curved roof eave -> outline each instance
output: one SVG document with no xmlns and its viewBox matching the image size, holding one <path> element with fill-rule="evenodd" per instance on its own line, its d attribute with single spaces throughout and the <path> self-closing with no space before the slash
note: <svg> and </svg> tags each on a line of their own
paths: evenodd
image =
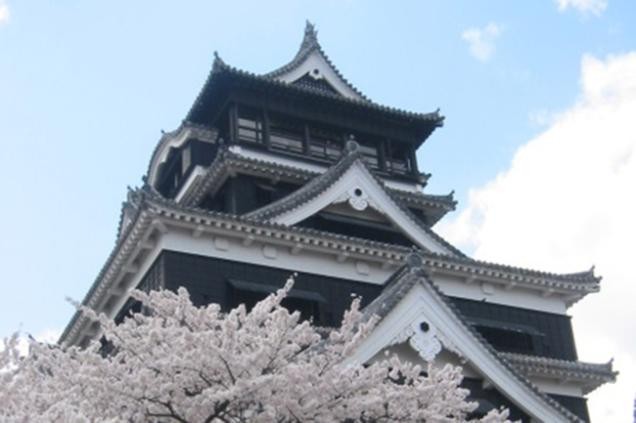
<svg viewBox="0 0 636 423">
<path fill-rule="evenodd" d="M 301 66 L 313 52 L 319 54 L 340 81 L 355 94 L 359 101 L 371 102 L 368 97 L 364 95 L 361 91 L 345 78 L 329 58 L 322 48 L 317 37 L 317 31 L 312 23 L 307 20 L 305 28 L 303 39 L 298 51 L 292 60 L 286 64 L 272 71 L 262 75 L 264 78 L 277 79 L 286 74 L 287 74 Z"/>
<path fill-rule="evenodd" d="M 398 118 L 430 123 L 437 127 L 443 126 L 445 117 L 441 115 L 439 109 L 432 112 L 424 113 L 413 112 L 376 103 L 369 100 L 364 101 L 333 94 L 303 86 L 295 85 L 278 80 L 266 77 L 241 69 L 237 68 L 226 63 L 215 52 L 215 59 L 211 70 L 202 88 L 189 111 L 186 117 L 185 121 L 195 121 L 198 110 L 207 99 L 206 98 L 216 78 L 222 75 L 227 75 L 238 78 L 244 78 L 244 80 L 263 84 L 270 87 L 286 89 L 296 93 L 308 94 L 349 106 L 357 107 L 371 111 L 385 113 L 394 118 Z"/>
</svg>

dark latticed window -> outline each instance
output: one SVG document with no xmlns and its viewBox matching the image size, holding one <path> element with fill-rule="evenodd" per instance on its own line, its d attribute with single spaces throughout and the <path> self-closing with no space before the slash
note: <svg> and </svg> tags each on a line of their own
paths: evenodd
<svg viewBox="0 0 636 423">
<path fill-rule="evenodd" d="M 310 127 L 310 133 L 309 148 L 311 156 L 323 159 L 336 160 L 341 156 L 344 143 L 342 133 L 338 131 L 330 129 L 317 127 Z"/>
<path fill-rule="evenodd" d="M 402 173 L 402 174 L 411 172 L 414 168 L 411 160 L 409 147 L 404 144 L 396 142 L 387 142 L 387 156 L 386 165 L 387 171 L 398 173 Z"/>
<path fill-rule="evenodd" d="M 322 162 L 334 162 L 340 159 L 346 141 L 350 136 L 354 135 L 366 162 L 371 168 L 398 175 L 409 175 L 417 170 L 415 163 L 413 148 L 410 144 L 393 139 L 388 139 L 364 132 L 354 133 L 350 130 L 334 126 L 305 121 L 265 109 L 260 109 L 237 104 L 235 125 L 236 129 L 236 139 L 243 143 L 265 147 L 272 151 L 290 153 L 296 156 L 303 155 L 307 158 L 312 158 Z"/>
<path fill-rule="evenodd" d="M 275 115 L 271 117 L 269 128 L 270 145 L 273 150 L 278 150 L 287 151 L 295 153 L 303 153 L 304 127 L 301 123 L 291 120 L 287 120 Z"/>
<path fill-rule="evenodd" d="M 238 138 L 242 141 L 261 144 L 263 143 L 263 120 L 260 111 L 244 107 L 239 107 L 239 115 L 237 124 Z"/>
<path fill-rule="evenodd" d="M 535 340 L 533 335 L 525 331 L 506 328 L 501 328 L 490 326 L 478 325 L 474 327 L 497 351 L 502 351 L 525 354 L 538 354 L 540 349 L 538 344 Z"/>
<path fill-rule="evenodd" d="M 368 144 L 361 140 L 359 146 L 360 150 L 364 156 L 365 160 L 370 167 L 375 169 L 379 168 L 379 164 L 378 149 L 376 145 Z"/>
</svg>

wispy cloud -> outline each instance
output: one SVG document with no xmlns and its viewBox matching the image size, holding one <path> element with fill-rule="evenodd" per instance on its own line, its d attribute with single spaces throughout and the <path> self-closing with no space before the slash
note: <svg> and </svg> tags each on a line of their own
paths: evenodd
<svg viewBox="0 0 636 423">
<path fill-rule="evenodd" d="M 0 26 L 7 23 L 8 22 L 10 17 L 10 13 L 8 5 L 4 0 L 0 0 Z"/>
<path fill-rule="evenodd" d="M 461 36 L 468 44 L 471 55 L 482 62 L 486 62 L 491 59 L 495 51 L 495 42 L 502 32 L 502 28 L 500 25 L 491 22 L 482 28 L 469 28 L 462 32 Z"/>
<path fill-rule="evenodd" d="M 559 11 L 563 12 L 571 8 L 585 15 L 591 15 L 600 16 L 606 9 L 608 4 L 608 0 L 556 0 Z"/>
<path fill-rule="evenodd" d="M 636 198 L 633 194 L 636 178 L 636 52 L 600 59 L 584 55 L 581 66 L 581 92 L 577 101 L 569 108 L 557 114 L 539 112 L 537 120 L 546 125 L 543 132 L 518 149 L 508 169 L 483 186 L 472 190 L 466 209 L 439 230 L 450 240 L 466 248 L 474 248 L 476 257 L 546 270 L 565 272 L 585 269 L 595 263 L 598 274 L 603 276 L 601 293 L 585 297 L 572 311 L 581 360 L 603 362 L 613 357 L 620 376 L 615 384 L 602 387 L 590 396 L 591 421 L 630 421 L 636 383 L 636 337 L 625 335 L 636 333 L 636 313 L 633 306 L 636 289 L 633 279 L 633 248 L 636 231 Z"/>
</svg>

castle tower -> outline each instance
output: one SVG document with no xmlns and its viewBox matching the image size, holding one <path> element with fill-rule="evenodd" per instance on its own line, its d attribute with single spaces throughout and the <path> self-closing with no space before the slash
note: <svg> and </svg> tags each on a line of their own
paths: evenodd
<svg viewBox="0 0 636 423">
<path fill-rule="evenodd" d="M 298 272 L 297 282 L 284 304 L 326 328 L 338 324 L 353 295 L 361 296 L 368 312 L 381 316 L 381 322 L 353 358 L 366 363 L 388 349 L 412 361 L 457 364 L 464 368 L 466 386 L 479 403 L 478 415 L 501 405 L 511 408 L 513 419 L 556 422 L 588 420 L 585 394 L 616 377 L 611 365 L 579 362 L 567 308 L 589 293 L 598 292 L 600 279 L 591 270 L 572 274 L 556 274 L 473 260 L 436 234 L 432 227 L 448 212 L 456 209 L 453 194 L 437 195 L 424 192 L 429 175 L 419 170 L 415 152 L 445 120 L 438 112 L 414 113 L 380 105 L 370 100 L 341 75 L 320 46 L 314 26 L 308 23 L 299 51 L 289 63 L 269 73 L 258 75 L 229 66 L 216 56 L 210 74 L 180 128 L 163 135 L 152 154 L 142 188 L 131 190 L 123 205 L 116 244 L 82 303 L 120 320 L 141 307 L 129 297 L 131 289 L 171 289 L 186 286 L 195 304 L 220 303 L 226 310 L 242 303 L 249 306 L 281 286 L 292 272 Z M 100 336 L 99 328 L 80 314 L 75 314 L 60 339 L 61 346 L 84 345 Z"/>
</svg>

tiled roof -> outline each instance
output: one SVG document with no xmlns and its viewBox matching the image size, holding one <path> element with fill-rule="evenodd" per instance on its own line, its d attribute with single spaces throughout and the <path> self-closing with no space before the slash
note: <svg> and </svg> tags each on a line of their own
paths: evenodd
<svg viewBox="0 0 636 423">
<path fill-rule="evenodd" d="M 184 121 L 178 128 L 173 131 L 167 132 L 163 132 L 161 137 L 154 149 L 149 162 L 146 177 L 150 176 L 153 166 L 157 166 L 161 163 L 157 163 L 157 161 L 159 156 L 170 143 L 173 140 L 181 136 L 186 136 L 206 141 L 211 141 L 215 140 L 218 134 L 216 129 L 210 127 L 197 124 L 190 122 Z"/>
<path fill-rule="evenodd" d="M 227 147 L 219 148 L 217 157 L 200 180 L 195 183 L 183 197 L 181 202 L 185 205 L 191 206 L 199 203 L 208 192 L 213 191 L 225 180 L 220 176 L 231 170 L 237 170 L 252 173 L 256 173 L 300 183 L 304 183 L 321 174 L 320 173 L 295 167 L 247 157 L 231 152 Z M 387 191 L 391 192 L 394 197 L 406 206 L 427 209 L 431 213 L 429 224 L 433 224 L 448 212 L 454 210 L 457 203 L 454 199 L 454 193 L 443 195 L 437 195 L 406 191 L 387 187 Z"/>
<path fill-rule="evenodd" d="M 573 284 L 582 284 L 597 287 L 591 291 L 597 291 L 602 277 L 594 275 L 594 267 L 587 271 L 572 273 L 555 273 L 536 270 L 502 264 L 483 261 L 466 257 L 462 258 L 456 258 L 452 263 L 448 262 L 442 263 L 444 257 L 438 254 L 427 253 L 425 259 L 430 265 L 451 270 L 456 269 L 471 273 L 476 277 L 494 277 L 508 280 L 513 283 L 522 279 L 530 280 L 539 285 L 550 286 L 557 288 L 564 288 Z M 435 262 L 441 260 L 438 264 Z"/>
<path fill-rule="evenodd" d="M 400 269 L 388 280 L 382 293 L 363 310 L 366 316 L 370 317 L 376 315 L 381 320 L 389 314 L 411 290 L 416 284 L 420 284 L 430 292 L 456 316 L 467 335 L 471 337 L 484 348 L 488 351 L 492 359 L 504 366 L 510 375 L 550 406 L 556 410 L 568 420 L 574 422 L 581 422 L 583 421 L 559 403 L 542 392 L 516 369 L 507 358 L 496 351 L 472 326 L 464 317 L 454 304 L 446 297 L 432 281 L 427 273 L 424 260 L 416 253 L 412 253 L 407 256 L 405 265 Z"/>
<path fill-rule="evenodd" d="M 268 234 L 275 238 L 299 240 L 294 236 L 307 237 L 306 241 L 313 245 L 323 245 L 317 238 L 323 240 L 325 247 L 333 248 L 337 251 L 354 247 L 374 251 L 373 255 L 383 256 L 387 255 L 402 260 L 412 249 L 400 246 L 307 228 L 257 221 L 241 216 L 210 211 L 193 207 L 185 207 L 178 205 L 155 194 L 147 198 L 147 203 L 162 206 L 156 211 L 168 216 L 205 223 L 204 218 L 225 221 L 221 226 L 235 229 L 240 227 L 249 232 L 272 230 Z M 594 292 L 598 290 L 598 284 L 601 278 L 595 276 L 591 271 L 568 274 L 558 274 L 486 262 L 464 257 L 451 256 L 427 252 L 419 252 L 425 264 L 430 271 L 454 271 L 472 274 L 476 277 L 505 279 L 512 282 L 527 283 L 539 286 L 566 289 L 581 292 Z"/>
<path fill-rule="evenodd" d="M 326 54 L 318 42 L 317 33 L 314 25 L 307 20 L 303 39 L 299 49 L 292 61 L 262 76 L 266 78 L 273 79 L 279 76 L 287 73 L 295 69 L 302 64 L 309 55 L 314 51 L 318 51 L 340 79 L 353 91 L 362 98 L 363 101 L 369 102 L 368 98 L 342 75 Z"/>
<path fill-rule="evenodd" d="M 396 263 L 401 261 L 413 250 L 406 247 L 300 227 L 292 227 L 270 223 L 259 222 L 239 216 L 180 205 L 164 198 L 148 185 L 130 192 L 128 201 L 132 207 L 131 222 L 124 228 L 113 249 L 81 304 L 91 307 L 96 306 L 141 239 L 140 238 L 155 219 L 161 218 L 193 225 L 222 229 L 275 240 L 280 240 L 293 244 L 303 244 L 313 248 L 318 248 L 336 253 L 343 252 L 371 257 L 377 260 Z M 471 259 L 467 257 L 457 257 L 425 252 L 419 252 L 425 267 L 431 272 L 452 272 L 461 275 L 473 275 L 477 278 L 488 278 L 550 289 L 563 290 L 582 295 L 598 291 L 600 278 L 595 276 L 591 271 L 573 274 L 557 274 L 490 263 Z M 78 330 L 81 318 L 80 313 L 76 312 L 61 336 L 59 342 L 64 342 Z"/>
<path fill-rule="evenodd" d="M 537 376 L 583 382 L 586 394 L 590 392 L 603 384 L 615 381 L 618 372 L 614 371 L 612 361 L 600 364 L 577 361 L 571 361 L 545 357 L 534 356 L 512 353 L 498 353 L 503 357 L 509 361 L 513 366 L 526 376 Z"/>
<path fill-rule="evenodd" d="M 287 90 L 291 93 L 307 94 L 340 104 L 358 108 L 362 110 L 381 112 L 391 117 L 429 123 L 436 127 L 443 125 L 444 117 L 440 115 L 439 110 L 429 113 L 417 113 L 382 105 L 368 100 L 360 100 L 333 94 L 321 89 L 315 89 L 307 86 L 290 84 L 236 68 L 225 63 L 217 54 L 211 70 L 205 83 L 188 113 L 186 120 L 193 120 L 198 108 L 206 101 L 207 92 L 217 78 L 223 74 L 234 78 L 238 81 L 257 84 L 261 86 Z"/>
<path fill-rule="evenodd" d="M 303 187 L 295 191 L 288 196 L 252 212 L 248 213 L 246 217 L 258 220 L 268 220 L 273 217 L 298 207 L 304 203 L 312 199 L 332 185 L 336 181 L 356 162 L 361 163 L 380 186 L 384 188 L 384 184 L 368 167 L 364 162 L 362 153 L 355 141 L 348 141 L 341 159 L 334 165 L 328 169 L 321 175 L 313 179 Z M 437 234 L 427 225 L 418 218 L 395 197 L 394 193 L 385 189 L 386 193 L 408 218 L 414 222 L 425 232 L 454 255 L 461 257 L 466 257 L 463 253 L 445 240 Z"/>
</svg>

